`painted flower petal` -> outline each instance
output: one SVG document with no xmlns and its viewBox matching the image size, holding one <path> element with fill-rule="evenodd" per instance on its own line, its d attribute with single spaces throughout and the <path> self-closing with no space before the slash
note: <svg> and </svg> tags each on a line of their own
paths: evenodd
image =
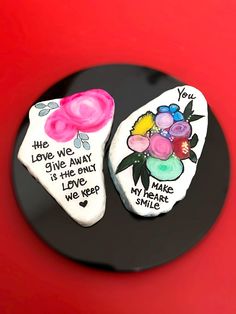
<svg viewBox="0 0 236 314">
<path fill-rule="evenodd" d="M 173 156 L 166 160 L 161 160 L 157 158 L 149 157 L 147 159 L 147 167 L 153 177 L 161 181 L 169 181 L 176 180 L 182 173 L 184 169 L 183 163 L 177 158 Z"/>
<path fill-rule="evenodd" d="M 180 107 L 176 104 L 171 104 L 170 106 L 169 104 L 169 109 L 171 113 L 174 113 L 180 109 Z"/>
<path fill-rule="evenodd" d="M 168 159 L 173 152 L 172 145 L 169 139 L 158 134 L 154 134 L 150 139 L 150 144 L 148 149 L 150 154 L 154 157 L 164 160 Z"/>
<path fill-rule="evenodd" d="M 129 148 L 136 152 L 143 152 L 148 148 L 149 144 L 149 139 L 147 137 L 140 135 L 133 135 L 128 138 L 128 144 Z"/>
<path fill-rule="evenodd" d="M 178 121 L 180 122 L 175 122 L 171 127 L 169 131 L 170 135 L 174 137 L 180 137 L 189 138 L 191 134 L 191 127 L 189 123 L 184 121 Z"/>
<path fill-rule="evenodd" d="M 60 102 L 61 108 L 65 113 L 68 117 L 71 122 L 76 126 L 79 131 L 86 132 L 96 132 L 102 128 L 112 119 L 114 111 L 114 101 L 112 97 L 105 90 L 99 89 L 92 89 L 87 91 L 78 93 L 62 98 Z"/>
<path fill-rule="evenodd" d="M 44 128 L 45 128 L 45 133 L 50 137 L 56 141 L 59 142 L 66 142 L 70 140 L 76 135 L 77 131 L 76 126 L 72 125 L 68 118 L 62 110 L 59 109 L 55 111 L 47 118 Z"/>
<path fill-rule="evenodd" d="M 178 111 L 176 112 L 175 112 L 173 116 L 175 122 L 176 121 L 183 121 L 184 119 L 184 117 L 182 113 Z"/>
<path fill-rule="evenodd" d="M 173 147 L 173 150 L 175 154 L 178 158 L 182 160 L 182 159 L 186 159 L 190 157 L 190 150 L 191 150 L 190 146 L 190 142 L 185 138 L 178 138 L 178 137 L 174 139 L 172 143 Z"/>
<path fill-rule="evenodd" d="M 134 135 L 145 135 L 152 127 L 153 129 L 154 123 L 154 116 L 152 112 L 147 112 L 147 113 L 139 117 L 139 118 L 135 123 L 132 130 L 131 129 L 131 134 Z"/>
<path fill-rule="evenodd" d="M 161 106 L 158 108 L 158 112 L 162 113 L 169 112 L 169 107 L 167 106 Z"/>
<path fill-rule="evenodd" d="M 160 128 L 163 129 L 169 128 L 173 123 L 174 121 L 172 115 L 169 113 L 160 113 L 156 115 L 155 120 L 156 125 Z"/>
</svg>

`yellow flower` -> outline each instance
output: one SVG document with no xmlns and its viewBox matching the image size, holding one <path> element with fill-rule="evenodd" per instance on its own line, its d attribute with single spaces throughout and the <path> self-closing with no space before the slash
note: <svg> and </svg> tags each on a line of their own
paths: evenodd
<svg viewBox="0 0 236 314">
<path fill-rule="evenodd" d="M 147 113 L 139 117 L 139 118 L 135 123 L 131 131 L 131 135 L 145 135 L 154 125 L 154 116 L 152 112 L 147 112 Z"/>
</svg>

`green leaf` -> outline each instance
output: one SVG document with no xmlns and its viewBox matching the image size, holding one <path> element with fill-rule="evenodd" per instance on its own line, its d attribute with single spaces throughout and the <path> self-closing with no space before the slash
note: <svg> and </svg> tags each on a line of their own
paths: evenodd
<svg viewBox="0 0 236 314">
<path fill-rule="evenodd" d="M 147 168 L 146 169 L 146 165 L 145 164 L 142 168 L 141 173 L 141 179 L 143 186 L 145 190 L 148 190 L 150 181 L 150 174 Z"/>
<path fill-rule="evenodd" d="M 188 121 L 191 122 L 198 120 L 203 117 L 205 116 L 201 115 L 191 115 L 191 116 Z"/>
<path fill-rule="evenodd" d="M 197 161 L 197 157 L 194 151 L 192 150 L 190 150 L 190 155 L 189 159 L 193 162 L 196 163 Z"/>
<path fill-rule="evenodd" d="M 132 165 L 133 165 L 135 160 L 140 160 L 144 158 L 144 156 L 142 154 L 134 152 L 134 153 L 131 154 L 125 157 L 120 163 L 117 168 L 116 173 L 117 174 L 122 171 L 126 169 Z"/>
<path fill-rule="evenodd" d="M 43 109 L 39 111 L 38 115 L 41 117 L 47 115 L 50 111 L 50 109 Z"/>
<path fill-rule="evenodd" d="M 187 105 L 185 108 L 183 114 L 186 121 L 193 112 L 192 108 L 193 106 L 193 100 L 191 100 Z"/>
<path fill-rule="evenodd" d="M 35 106 L 37 109 L 42 109 L 46 107 L 46 105 L 45 104 L 41 102 L 42 103 L 36 103 Z"/>
<path fill-rule="evenodd" d="M 197 145 L 198 141 L 198 137 L 197 134 L 194 134 L 190 140 L 190 147 L 193 148 Z"/>
<path fill-rule="evenodd" d="M 55 109 L 59 107 L 59 106 L 56 102 L 52 101 L 48 103 L 47 106 L 51 109 Z"/>
<path fill-rule="evenodd" d="M 137 160 L 137 162 L 133 164 L 133 178 L 135 185 L 136 185 L 140 177 L 142 168 L 145 160 L 144 159 L 142 160 Z"/>
</svg>

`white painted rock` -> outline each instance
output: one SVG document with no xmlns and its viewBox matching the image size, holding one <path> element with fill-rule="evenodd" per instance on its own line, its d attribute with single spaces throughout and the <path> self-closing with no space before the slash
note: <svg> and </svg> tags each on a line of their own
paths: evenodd
<svg viewBox="0 0 236 314">
<path fill-rule="evenodd" d="M 144 106 L 134 112 L 125 120 L 120 125 L 113 139 L 109 153 L 109 168 L 114 182 L 123 202 L 127 209 L 141 216 L 157 216 L 162 213 L 165 213 L 171 210 L 176 202 L 184 198 L 194 176 L 196 171 L 198 161 L 200 157 L 204 144 L 207 131 L 208 119 L 207 104 L 206 100 L 200 91 L 193 87 L 189 86 L 180 86 L 164 93 Z"/>
<path fill-rule="evenodd" d="M 70 216 L 77 222 L 83 226 L 90 226 L 94 224 L 103 217 L 105 210 L 106 197 L 103 172 L 103 166 L 104 146 L 109 136 L 112 124 L 114 112 L 114 100 L 106 91 L 99 89 L 93 89 L 60 99 L 45 101 L 38 103 L 31 108 L 29 114 L 30 124 L 18 154 L 18 159 L 26 166 L 28 170 L 42 185 Z"/>
</svg>

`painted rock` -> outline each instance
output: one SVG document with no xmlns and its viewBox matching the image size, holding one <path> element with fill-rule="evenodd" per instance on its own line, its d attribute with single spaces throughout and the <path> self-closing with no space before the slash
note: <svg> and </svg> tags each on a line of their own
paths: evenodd
<svg viewBox="0 0 236 314">
<path fill-rule="evenodd" d="M 194 176 L 197 170 L 197 164 L 202 152 L 207 132 L 208 119 L 207 102 L 202 93 L 194 87 L 188 86 L 181 86 L 167 91 L 151 101 L 131 114 L 127 119 L 122 122 L 117 130 L 110 147 L 109 154 L 109 166 L 110 172 L 116 187 L 120 194 L 122 200 L 127 209 L 141 216 L 157 216 L 162 213 L 166 213 L 172 209 L 176 202 L 184 198 Z M 142 136 L 142 147 L 146 149 L 140 149 L 140 143 L 132 143 L 132 150 L 127 140 L 133 134 Z M 143 137 L 149 140 L 149 145 L 144 145 Z M 133 142 L 136 141 L 134 137 Z"/>
<path fill-rule="evenodd" d="M 30 124 L 24 139 L 18 153 L 18 158 L 28 170 L 74 220 L 83 226 L 90 226 L 94 224 L 103 217 L 105 210 L 106 197 L 103 173 L 103 166 L 104 146 L 109 136 L 112 124 L 114 112 L 114 100 L 106 91 L 99 89 L 93 89 L 60 99 L 45 101 L 36 104 L 30 109 L 29 116 Z"/>
</svg>

